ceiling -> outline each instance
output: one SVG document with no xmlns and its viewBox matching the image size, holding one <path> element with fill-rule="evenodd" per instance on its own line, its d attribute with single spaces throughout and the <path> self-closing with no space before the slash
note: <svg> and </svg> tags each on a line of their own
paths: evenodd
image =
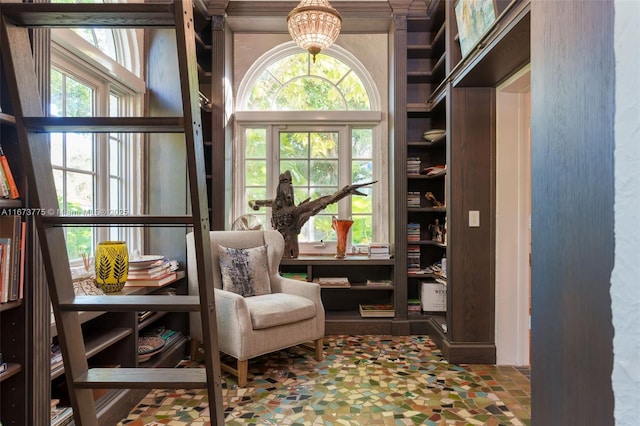
<svg viewBox="0 0 640 426">
<path fill-rule="evenodd" d="M 289 12 L 297 5 L 299 1 L 244 0 L 208 0 L 208 12 L 214 15 L 226 14 L 226 21 L 233 32 L 240 32 L 287 33 L 286 19 Z M 342 33 L 388 33 L 391 24 L 392 10 L 399 8 L 426 11 L 426 3 L 430 0 L 363 0 L 341 1 L 331 1 L 331 5 L 339 11 L 343 19 Z"/>
</svg>

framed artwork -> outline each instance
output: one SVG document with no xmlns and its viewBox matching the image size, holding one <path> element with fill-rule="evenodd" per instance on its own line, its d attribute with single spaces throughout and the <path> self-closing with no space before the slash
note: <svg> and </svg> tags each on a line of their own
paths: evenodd
<svg viewBox="0 0 640 426">
<path fill-rule="evenodd" d="M 455 7 L 455 12 L 458 29 L 458 34 L 460 43 L 461 51 L 463 57 L 467 55 L 496 20 L 496 9 L 495 0 L 456 0 Z"/>
</svg>

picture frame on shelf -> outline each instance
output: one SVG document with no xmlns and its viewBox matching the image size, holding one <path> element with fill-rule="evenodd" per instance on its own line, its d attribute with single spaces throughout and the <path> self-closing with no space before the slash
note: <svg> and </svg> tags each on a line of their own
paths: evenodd
<svg viewBox="0 0 640 426">
<path fill-rule="evenodd" d="M 495 0 L 456 0 L 454 7 L 462 57 L 465 57 L 475 46 L 497 19 L 496 5 Z"/>
</svg>

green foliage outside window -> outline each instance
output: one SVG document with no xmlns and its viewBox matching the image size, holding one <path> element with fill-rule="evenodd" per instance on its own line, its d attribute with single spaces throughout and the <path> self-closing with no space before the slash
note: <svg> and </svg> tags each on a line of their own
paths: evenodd
<svg viewBox="0 0 640 426">
<path fill-rule="evenodd" d="M 252 90 L 249 97 L 248 110 L 292 110 L 311 111 L 316 110 L 331 111 L 354 110 L 370 110 L 369 97 L 361 80 L 351 69 L 338 59 L 328 56 L 324 56 L 322 61 L 312 62 L 308 53 L 299 53 L 284 58 L 271 65 L 265 70 Z"/>
</svg>

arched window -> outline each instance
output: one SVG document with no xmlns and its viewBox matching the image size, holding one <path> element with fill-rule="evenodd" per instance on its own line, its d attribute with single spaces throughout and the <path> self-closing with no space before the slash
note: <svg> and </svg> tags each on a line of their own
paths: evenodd
<svg viewBox="0 0 640 426">
<path fill-rule="evenodd" d="M 314 63 L 311 59 L 311 55 L 305 52 L 292 54 L 281 59 L 268 66 L 254 84 L 249 94 L 247 105 L 247 110 L 280 111 L 343 111 L 348 110 L 353 111 L 370 110 L 370 103 L 368 94 L 361 80 L 353 69 L 335 57 L 324 55 L 322 59 Z"/>
<path fill-rule="evenodd" d="M 145 83 L 140 77 L 140 64 L 136 30 L 78 28 L 74 29 L 55 29 L 51 30 L 50 114 L 54 116 L 136 116 L 142 109 L 142 96 L 145 90 Z M 60 209 L 63 214 L 136 214 L 141 212 L 140 194 L 141 144 L 141 135 L 113 133 L 52 133 L 50 137 L 51 157 Z M 92 253 L 97 241 L 111 239 L 126 240 L 132 250 L 140 248 L 141 237 L 140 230 L 114 227 L 69 227 L 64 230 L 70 259 L 77 260 L 85 253 Z M 68 3 L 103 3 L 100 1 L 58 1 Z"/>
<path fill-rule="evenodd" d="M 255 62 L 240 85 L 236 113 L 237 131 L 235 157 L 235 184 L 234 203 L 236 216 L 250 213 L 258 216 L 265 226 L 270 227 L 270 209 L 257 212 L 251 211 L 248 205 L 249 200 L 273 198 L 280 173 L 289 170 L 292 174 L 296 203 L 333 193 L 347 184 L 379 181 L 374 185 L 363 190 L 367 197 L 352 196 L 330 206 L 309 220 L 299 235 L 301 252 L 322 252 L 326 242 L 335 242 L 335 232 L 331 227 L 331 216 L 355 220 L 351 232 L 352 246 L 387 239 L 386 216 L 387 194 L 383 189 L 387 179 L 382 153 L 387 149 L 380 131 L 381 116 L 378 92 L 367 71 L 351 53 L 335 45 L 314 63 L 308 53 L 302 52 L 291 41 L 268 52 Z M 330 243 L 327 251 L 333 250 Z"/>
</svg>

